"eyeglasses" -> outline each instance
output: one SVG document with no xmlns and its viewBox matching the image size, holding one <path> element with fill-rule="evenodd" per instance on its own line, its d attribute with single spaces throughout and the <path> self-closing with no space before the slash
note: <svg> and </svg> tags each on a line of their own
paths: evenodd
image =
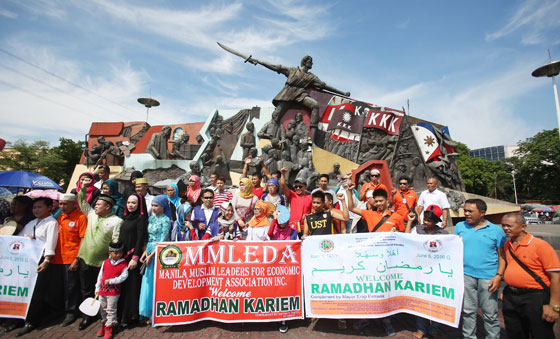
<svg viewBox="0 0 560 339">
<path fill-rule="evenodd" d="M 406 183 L 401 183 L 403 182 L 399 183 L 399 185 L 408 185 L 408 183 L 404 182 Z"/>
<path fill-rule="evenodd" d="M 207 196 L 203 197 L 203 199 L 210 200 L 210 199 L 214 199 L 214 197 L 212 196 Z"/>
<path fill-rule="evenodd" d="M 302 189 L 303 187 L 303 185 L 295 185 L 294 187 L 297 189 Z"/>
</svg>

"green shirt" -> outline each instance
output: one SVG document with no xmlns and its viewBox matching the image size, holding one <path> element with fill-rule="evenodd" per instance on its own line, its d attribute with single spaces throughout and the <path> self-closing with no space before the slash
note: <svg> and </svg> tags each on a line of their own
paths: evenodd
<svg viewBox="0 0 560 339">
<path fill-rule="evenodd" d="M 78 194 L 78 200 L 80 208 L 87 217 L 88 222 L 84 238 L 81 243 L 78 255 L 87 265 L 101 267 L 104 260 L 108 258 L 108 248 L 111 241 L 118 241 L 120 229 L 123 220 L 111 213 L 104 217 L 98 216 L 87 202 L 86 189 L 85 186 Z"/>
</svg>

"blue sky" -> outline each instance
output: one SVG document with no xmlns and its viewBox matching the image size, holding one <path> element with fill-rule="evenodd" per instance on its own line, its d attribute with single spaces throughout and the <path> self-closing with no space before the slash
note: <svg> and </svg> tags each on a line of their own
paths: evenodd
<svg viewBox="0 0 560 339">
<path fill-rule="evenodd" d="M 240 109 L 254 106 L 269 107 L 272 99 L 284 84 L 286 78 L 262 67 L 247 64 L 217 47 L 216 40 L 262 60 L 287 65 L 298 65 L 301 57 L 308 54 L 314 57 L 313 72 L 330 85 L 344 91 L 350 91 L 353 98 L 393 108 L 405 107 L 410 99 L 410 114 L 449 126 L 452 137 L 472 148 L 504 144 L 514 144 L 542 130 L 557 127 L 551 79 L 531 77 L 531 71 L 548 62 L 548 48 L 554 61 L 560 58 L 560 1 L 316 1 L 109 1 L 5 0 L 0 3 L 0 114 L 0 137 L 9 140 L 46 140 L 56 144 L 60 136 L 83 139 L 92 121 L 128 121 L 145 119 L 145 109 L 135 99 L 150 95 L 162 103 L 150 111 L 149 123 L 156 124 L 204 121 L 214 109 Z"/>
</svg>

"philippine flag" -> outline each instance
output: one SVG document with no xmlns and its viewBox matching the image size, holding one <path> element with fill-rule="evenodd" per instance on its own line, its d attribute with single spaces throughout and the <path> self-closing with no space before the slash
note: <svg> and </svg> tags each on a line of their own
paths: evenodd
<svg viewBox="0 0 560 339">
<path fill-rule="evenodd" d="M 427 162 L 432 160 L 441 154 L 438 141 L 436 136 L 434 132 L 424 126 L 418 124 L 414 125 L 411 125 L 411 129 L 419 147 L 425 161 Z"/>
</svg>

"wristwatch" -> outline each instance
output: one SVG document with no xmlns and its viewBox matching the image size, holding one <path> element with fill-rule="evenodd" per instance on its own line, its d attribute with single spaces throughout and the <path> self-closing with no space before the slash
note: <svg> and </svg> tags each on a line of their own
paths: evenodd
<svg viewBox="0 0 560 339">
<path fill-rule="evenodd" d="M 560 306 L 558 305 L 549 305 L 552 307 L 553 311 L 558 312 L 560 313 Z"/>
<path fill-rule="evenodd" d="M 504 275 L 500 273 L 496 273 L 496 275 L 502 277 L 500 278 L 504 278 Z"/>
</svg>

